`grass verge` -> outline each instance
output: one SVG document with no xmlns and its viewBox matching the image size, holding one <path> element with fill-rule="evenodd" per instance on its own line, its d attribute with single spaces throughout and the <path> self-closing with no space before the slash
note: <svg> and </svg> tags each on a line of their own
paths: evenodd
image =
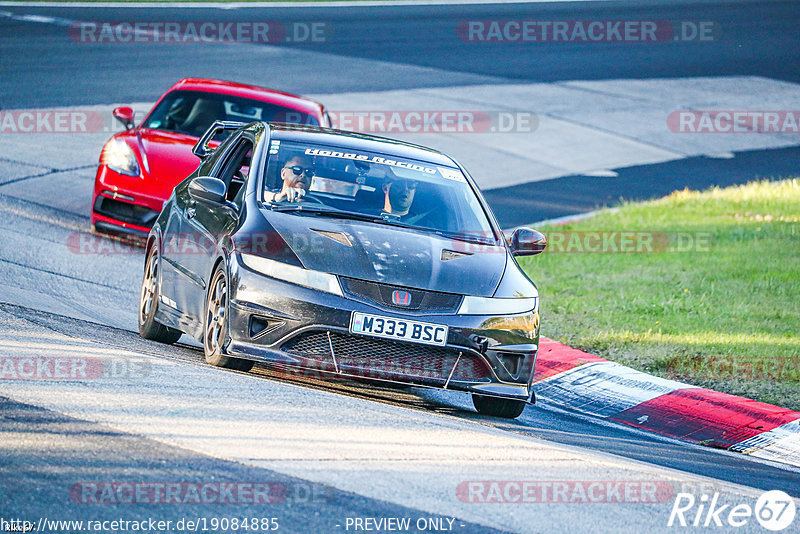
<svg viewBox="0 0 800 534">
<path fill-rule="evenodd" d="M 548 250 L 542 256 L 523 258 L 520 263 L 540 289 L 543 334 L 566 344 L 649 373 L 790 408 L 800 411 L 800 179 L 755 182 L 740 186 L 699 192 L 684 190 L 655 201 L 623 204 L 617 211 L 605 211 L 592 218 L 565 225 L 540 228 L 548 237 Z"/>
</svg>

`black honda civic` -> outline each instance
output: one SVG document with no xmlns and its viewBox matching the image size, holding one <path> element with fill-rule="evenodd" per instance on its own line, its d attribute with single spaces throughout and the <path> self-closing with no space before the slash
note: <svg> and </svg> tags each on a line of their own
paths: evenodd
<svg viewBox="0 0 800 534">
<path fill-rule="evenodd" d="M 505 235 L 468 172 L 450 157 L 428 148 L 374 136 L 320 128 L 260 122 L 247 124 L 216 122 L 198 142 L 193 151 L 202 161 L 197 170 L 176 187 L 148 236 L 139 312 L 139 329 L 142 337 L 172 344 L 185 332 L 203 343 L 207 363 L 248 372 L 256 361 L 280 370 L 312 369 L 327 376 L 467 391 L 479 413 L 509 418 L 517 417 L 534 398 L 532 381 L 539 340 L 538 290 L 515 261 L 515 256 L 537 254 L 546 247 L 544 235 L 525 227 Z M 214 150 L 209 145 L 222 137 L 224 141 Z"/>
</svg>

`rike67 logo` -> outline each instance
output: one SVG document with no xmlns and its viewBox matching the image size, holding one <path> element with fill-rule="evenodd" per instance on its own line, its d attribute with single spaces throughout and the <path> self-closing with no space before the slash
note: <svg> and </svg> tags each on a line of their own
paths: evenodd
<svg viewBox="0 0 800 534">
<path fill-rule="evenodd" d="M 677 493 L 668 521 L 668 527 L 722 527 L 726 529 L 743 527 L 750 524 L 753 518 L 765 529 L 772 531 L 781 531 L 792 525 L 796 514 L 796 505 L 792 497 L 780 490 L 772 490 L 764 493 L 757 499 L 754 506 L 747 503 L 732 504 L 724 502 L 716 491 L 712 497 L 705 493 L 698 498 L 692 493 Z"/>
</svg>

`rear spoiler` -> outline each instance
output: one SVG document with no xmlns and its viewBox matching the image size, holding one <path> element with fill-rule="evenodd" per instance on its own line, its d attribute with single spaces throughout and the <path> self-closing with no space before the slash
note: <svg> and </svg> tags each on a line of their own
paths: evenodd
<svg viewBox="0 0 800 534">
<path fill-rule="evenodd" d="M 194 146 L 192 150 L 193 154 L 202 159 L 212 152 L 213 150 L 209 145 L 210 141 L 221 131 L 236 130 L 246 125 L 246 123 L 233 121 L 221 121 L 219 120 L 214 122 L 200 138 Z"/>
</svg>

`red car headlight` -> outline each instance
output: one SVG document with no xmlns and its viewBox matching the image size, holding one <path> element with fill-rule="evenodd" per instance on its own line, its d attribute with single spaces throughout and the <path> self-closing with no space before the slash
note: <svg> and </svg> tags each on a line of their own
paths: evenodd
<svg viewBox="0 0 800 534">
<path fill-rule="evenodd" d="M 115 139 L 111 139 L 104 147 L 100 156 L 100 163 L 119 173 L 131 176 L 139 176 L 140 170 L 134 152 L 126 142 Z"/>
</svg>

